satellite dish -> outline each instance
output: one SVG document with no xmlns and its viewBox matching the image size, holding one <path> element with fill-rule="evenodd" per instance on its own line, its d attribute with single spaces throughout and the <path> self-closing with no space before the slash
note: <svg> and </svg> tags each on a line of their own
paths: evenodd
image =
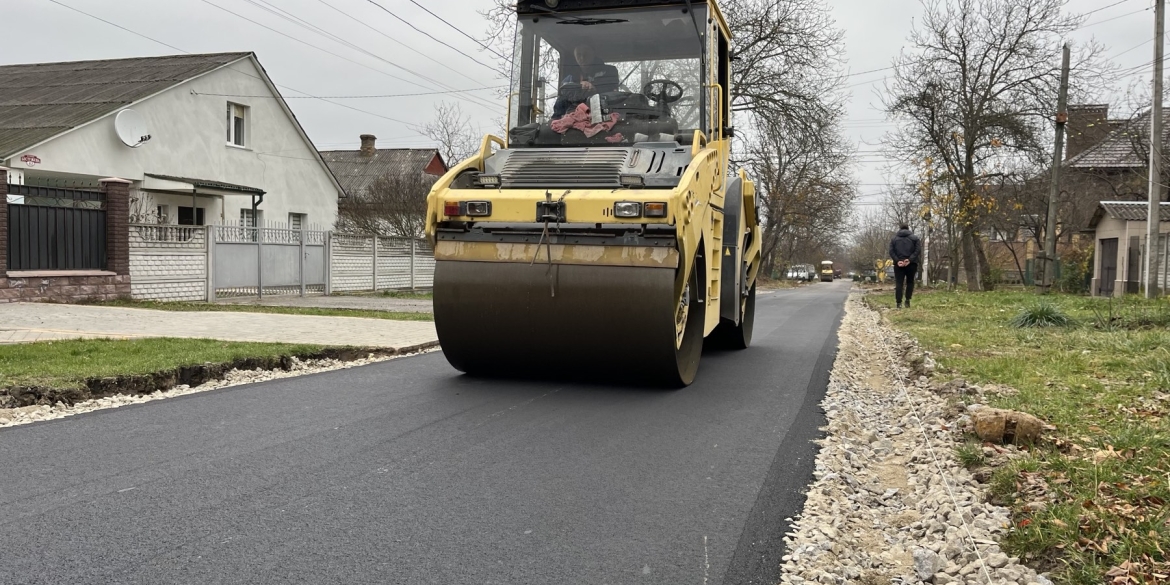
<svg viewBox="0 0 1170 585">
<path fill-rule="evenodd" d="M 114 121 L 115 129 L 117 136 L 124 144 L 132 148 L 137 147 L 151 138 L 145 120 L 137 111 L 126 109 L 117 113 Z"/>
</svg>

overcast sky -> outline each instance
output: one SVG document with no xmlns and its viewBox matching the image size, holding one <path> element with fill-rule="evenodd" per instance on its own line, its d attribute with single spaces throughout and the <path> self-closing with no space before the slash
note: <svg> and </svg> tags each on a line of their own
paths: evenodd
<svg viewBox="0 0 1170 585">
<path fill-rule="evenodd" d="M 404 122 L 419 123 L 431 118 L 436 100 L 456 101 L 486 130 L 503 114 L 503 104 L 491 88 L 454 95 L 354 99 L 350 97 L 498 87 L 506 83 L 493 68 L 498 62 L 474 42 L 407 0 L 376 0 L 385 10 L 366 0 L 36 0 L 26 0 L 5 10 L 0 64 L 65 61 L 208 52 L 253 51 L 287 98 L 312 94 L 364 111 L 358 111 L 315 99 L 288 99 L 310 137 L 320 149 L 357 148 L 359 133 L 375 133 L 380 147 L 429 146 L 428 141 Z M 828 0 L 838 25 L 845 31 L 851 97 L 845 131 L 859 149 L 857 180 L 861 185 L 861 206 L 880 201 L 884 161 L 877 142 L 889 127 L 883 120 L 878 93 L 888 70 L 865 74 L 860 72 L 885 68 L 902 48 L 921 7 L 918 0 Z M 1081 13 L 1095 11 L 1071 39 L 1074 43 L 1096 38 L 1119 69 L 1134 68 L 1152 60 L 1153 15 L 1152 0 L 1068 0 L 1068 10 Z M 449 23 L 474 37 L 481 37 L 486 25 L 476 10 L 489 6 L 490 0 L 418 0 Z M 1140 70 L 1118 84 L 1118 91 L 1109 101 L 1119 107 L 1122 91 L 1132 80 L 1150 80 L 1149 70 Z M 349 42 L 357 48 L 293 22 L 299 19 Z M 92 18 L 96 17 L 159 41 L 155 42 Z M 90 17 L 62 5 L 89 13 Z"/>
</svg>

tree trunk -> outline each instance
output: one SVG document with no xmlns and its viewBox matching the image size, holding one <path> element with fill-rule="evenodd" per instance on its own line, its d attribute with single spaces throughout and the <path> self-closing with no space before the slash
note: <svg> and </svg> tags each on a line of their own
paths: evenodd
<svg viewBox="0 0 1170 585">
<path fill-rule="evenodd" d="M 965 227 L 962 229 L 961 240 L 964 272 L 967 280 L 967 290 L 978 292 L 983 290 L 982 283 L 982 277 L 975 247 L 974 236 L 974 230 L 970 227 Z"/>
<path fill-rule="evenodd" d="M 981 278 L 981 282 L 983 286 L 982 290 L 987 291 L 994 290 L 995 283 L 991 276 L 991 266 L 987 259 L 983 240 L 978 235 L 978 233 L 973 231 L 972 235 L 972 239 L 978 261 Z"/>
</svg>

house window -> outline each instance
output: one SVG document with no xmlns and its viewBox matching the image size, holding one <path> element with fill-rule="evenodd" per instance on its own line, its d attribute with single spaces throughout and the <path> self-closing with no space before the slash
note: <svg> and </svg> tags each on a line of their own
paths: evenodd
<svg viewBox="0 0 1170 585">
<path fill-rule="evenodd" d="M 288 218 L 288 225 L 290 230 L 299 230 L 303 229 L 305 217 L 305 214 L 301 213 L 289 213 Z"/>
<path fill-rule="evenodd" d="M 249 107 L 228 102 L 227 105 L 227 144 L 243 147 L 247 146 L 246 139 L 247 115 Z"/>
<path fill-rule="evenodd" d="M 204 225 L 204 208 L 194 208 L 194 214 L 192 207 L 178 206 L 178 225 Z"/>
<path fill-rule="evenodd" d="M 167 205 L 156 205 L 156 222 L 161 224 L 164 223 L 168 223 Z"/>
<path fill-rule="evenodd" d="M 240 209 L 240 225 L 243 227 L 258 227 L 258 225 L 262 215 L 260 211 L 258 210 L 254 213 L 252 209 L 248 208 Z"/>
</svg>

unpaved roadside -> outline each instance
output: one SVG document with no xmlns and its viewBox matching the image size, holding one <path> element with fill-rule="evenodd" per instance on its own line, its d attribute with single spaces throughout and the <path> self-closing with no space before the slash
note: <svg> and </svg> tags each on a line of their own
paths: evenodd
<svg viewBox="0 0 1170 585">
<path fill-rule="evenodd" d="M 367 357 L 349 361 L 334 359 L 303 360 L 292 358 L 289 370 L 230 370 L 221 378 L 196 386 L 181 385 L 148 394 L 121 394 L 83 401 L 68 405 L 61 402 L 51 405 L 37 405 L 6 409 L 0 408 L 0 428 L 62 418 L 83 413 L 170 398 L 228 387 L 356 367 L 439 350 L 437 346 L 422 350 L 394 355 L 375 356 L 371 354 Z"/>
<path fill-rule="evenodd" d="M 995 541 L 1010 525 L 1010 511 L 986 502 L 985 490 L 953 456 L 966 411 L 962 404 L 934 393 L 930 380 L 907 367 L 906 356 L 917 353 L 911 340 L 884 325 L 879 314 L 863 305 L 861 292 L 853 292 L 847 302 L 846 313 L 838 333 L 840 345 L 823 405 L 828 423 L 804 509 L 786 538 L 788 554 L 784 558 L 782 583 L 864 584 L 893 583 L 935 583 L 1047 585 L 1051 582 L 1002 552 Z"/>
</svg>

